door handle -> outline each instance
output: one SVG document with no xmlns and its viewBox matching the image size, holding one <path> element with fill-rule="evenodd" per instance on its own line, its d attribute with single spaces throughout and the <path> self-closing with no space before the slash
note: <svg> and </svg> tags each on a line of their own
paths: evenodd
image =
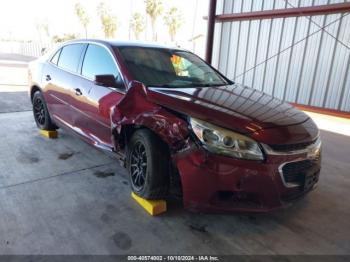
<svg viewBox="0 0 350 262">
<path fill-rule="evenodd" d="M 75 89 L 75 94 L 78 96 L 82 95 L 82 93 L 80 89 L 78 88 Z"/>
<path fill-rule="evenodd" d="M 51 80 L 51 76 L 50 75 L 46 75 L 46 81 L 50 81 Z"/>
</svg>

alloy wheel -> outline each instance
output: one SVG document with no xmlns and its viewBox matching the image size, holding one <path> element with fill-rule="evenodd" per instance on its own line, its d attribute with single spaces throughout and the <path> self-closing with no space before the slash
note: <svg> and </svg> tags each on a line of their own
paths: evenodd
<svg viewBox="0 0 350 262">
<path fill-rule="evenodd" d="M 130 162 L 131 179 L 134 186 L 137 191 L 141 190 L 144 186 L 146 181 L 147 163 L 147 158 L 145 146 L 140 142 L 137 142 L 133 148 L 132 150 Z"/>
<path fill-rule="evenodd" d="M 34 101 L 33 105 L 35 118 L 40 125 L 44 125 L 45 123 L 45 108 L 43 102 L 40 98 L 36 98 Z"/>
</svg>

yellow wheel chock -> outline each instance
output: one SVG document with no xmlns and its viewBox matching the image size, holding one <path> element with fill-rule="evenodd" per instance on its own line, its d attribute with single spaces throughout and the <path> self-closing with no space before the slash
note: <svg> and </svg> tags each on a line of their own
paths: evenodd
<svg viewBox="0 0 350 262">
<path fill-rule="evenodd" d="M 45 137 L 53 139 L 58 137 L 58 132 L 54 130 L 55 131 L 47 130 L 40 130 L 40 134 Z"/>
<path fill-rule="evenodd" d="M 146 210 L 149 214 L 153 216 L 158 215 L 167 211 L 166 201 L 164 200 L 147 200 L 142 198 L 138 196 L 132 192 L 131 194 L 132 198 Z"/>
</svg>

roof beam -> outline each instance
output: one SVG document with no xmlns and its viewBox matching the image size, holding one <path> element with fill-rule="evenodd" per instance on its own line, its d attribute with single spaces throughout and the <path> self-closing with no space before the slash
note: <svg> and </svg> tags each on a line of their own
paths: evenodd
<svg viewBox="0 0 350 262">
<path fill-rule="evenodd" d="M 345 2 L 347 3 L 342 3 L 334 4 L 313 6 L 293 8 L 259 11 L 239 13 L 227 14 L 216 15 L 215 18 L 216 22 L 240 21 L 253 20 L 265 19 L 278 18 L 288 17 L 307 16 L 321 15 L 328 14 L 339 13 L 350 12 L 350 2 Z"/>
</svg>

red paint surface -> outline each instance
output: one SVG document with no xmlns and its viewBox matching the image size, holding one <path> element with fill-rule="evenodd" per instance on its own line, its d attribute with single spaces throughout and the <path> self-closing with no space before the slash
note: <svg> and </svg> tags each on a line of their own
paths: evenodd
<svg viewBox="0 0 350 262">
<path fill-rule="evenodd" d="M 233 211 L 264 212 L 279 208 L 289 204 L 283 199 L 294 193 L 298 193 L 298 189 L 285 187 L 278 172 L 278 168 L 281 163 L 294 160 L 305 156 L 305 155 L 283 156 L 271 156 L 267 157 L 266 161 L 260 162 L 241 160 L 218 155 L 208 154 L 202 149 L 192 145 L 191 149 L 185 152 L 179 153 L 174 156 L 181 178 L 183 189 L 183 194 L 184 204 L 187 209 L 198 211 Z M 217 193 L 221 191 L 232 192 L 243 199 L 246 195 L 254 197 L 254 203 L 240 201 L 227 201 L 219 199 Z"/>
<path fill-rule="evenodd" d="M 277 168 L 284 162 L 307 157 L 303 155 L 283 156 L 267 156 L 264 161 L 241 160 L 209 153 L 199 145 L 192 136 L 187 117 L 195 117 L 249 136 L 259 142 L 267 144 L 292 144 L 312 141 L 318 136 L 318 129 L 309 117 L 292 106 L 258 91 L 237 85 L 205 88 L 182 88 L 173 89 L 145 87 L 142 83 L 135 81 L 120 58 L 116 49 L 109 46 L 107 42 L 99 41 L 114 52 L 114 56 L 122 73 L 127 87 L 125 91 L 95 85 L 93 82 L 78 75 L 66 72 L 47 62 L 44 63 L 42 75 L 50 74 L 52 79 L 49 83 L 43 79 L 31 79 L 31 83 L 37 83 L 43 92 L 52 118 L 58 125 L 74 131 L 90 144 L 106 149 L 118 148 L 115 143 L 123 127 L 129 126 L 149 128 L 168 144 L 174 161 L 180 173 L 183 190 L 183 199 L 185 207 L 192 210 L 215 211 L 266 211 L 283 206 L 283 198 L 296 190 L 284 187 Z M 224 201 L 218 192 L 230 192 L 240 201 Z M 76 96 L 74 90 L 78 87 L 82 90 L 82 96 Z"/>
</svg>

